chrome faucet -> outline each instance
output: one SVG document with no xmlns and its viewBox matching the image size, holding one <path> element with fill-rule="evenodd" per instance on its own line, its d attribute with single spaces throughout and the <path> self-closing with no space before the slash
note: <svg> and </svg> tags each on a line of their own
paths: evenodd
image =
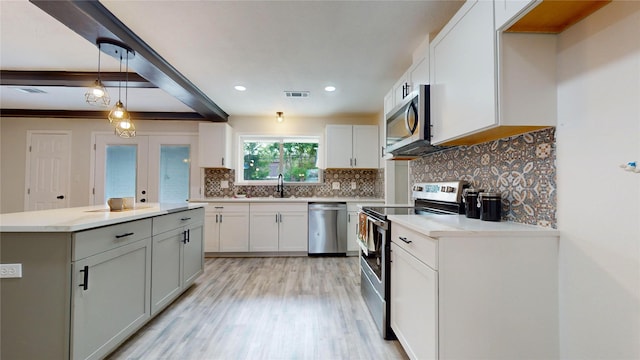
<svg viewBox="0 0 640 360">
<path fill-rule="evenodd" d="M 281 198 L 285 197 L 284 196 L 284 184 L 283 175 L 281 174 L 278 175 L 278 180 L 277 187 L 276 191 L 279 192 Z"/>
</svg>

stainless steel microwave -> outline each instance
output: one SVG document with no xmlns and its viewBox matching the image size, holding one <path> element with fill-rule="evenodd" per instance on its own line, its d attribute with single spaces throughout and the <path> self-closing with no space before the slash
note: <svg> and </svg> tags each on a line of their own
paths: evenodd
<svg viewBox="0 0 640 360">
<path fill-rule="evenodd" d="M 430 144 L 431 135 L 430 112 L 430 98 L 429 85 L 419 85 L 416 90 L 408 95 L 401 103 L 388 113 L 385 119 L 386 123 L 386 152 L 398 156 L 416 156 L 441 150 L 445 148 L 439 147 L 435 147 Z"/>
</svg>

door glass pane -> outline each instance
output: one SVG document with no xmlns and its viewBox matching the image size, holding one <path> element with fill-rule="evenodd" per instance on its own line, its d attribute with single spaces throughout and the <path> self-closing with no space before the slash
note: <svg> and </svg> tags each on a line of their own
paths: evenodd
<svg viewBox="0 0 640 360">
<path fill-rule="evenodd" d="M 105 186 L 105 203 L 109 198 L 118 197 L 135 197 L 136 193 L 137 157 L 137 145 L 106 145 L 106 163 Z"/>
<path fill-rule="evenodd" d="M 181 203 L 186 202 L 189 197 L 190 153 L 190 147 L 187 145 L 161 145 L 160 154 L 160 162 L 159 201 L 162 203 Z"/>
</svg>

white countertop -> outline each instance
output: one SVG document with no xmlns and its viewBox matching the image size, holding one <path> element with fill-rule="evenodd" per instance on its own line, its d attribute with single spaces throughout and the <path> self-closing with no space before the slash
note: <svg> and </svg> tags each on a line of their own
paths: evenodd
<svg viewBox="0 0 640 360">
<path fill-rule="evenodd" d="M 109 211 L 108 207 L 103 205 L 57 209 L 14 213 L 0 214 L 0 232 L 74 232 L 109 225 L 162 215 L 173 212 L 195 208 L 203 207 L 203 204 L 180 204 L 138 203 L 134 209 L 122 211 Z"/>
<path fill-rule="evenodd" d="M 499 222 L 483 221 L 479 219 L 472 219 L 462 215 L 390 215 L 388 219 L 427 236 L 436 238 L 441 237 L 460 237 L 489 236 L 493 237 L 500 236 L 559 236 L 559 231 L 555 229 L 537 226 L 504 221 Z"/>
<path fill-rule="evenodd" d="M 195 203 L 202 202 L 206 203 L 210 202 L 221 203 L 229 202 L 238 203 L 267 202 L 308 202 L 306 203 L 315 202 L 349 202 L 372 203 L 384 203 L 384 199 L 377 198 L 357 197 L 287 197 L 283 198 L 275 197 L 248 197 L 244 198 L 226 197 L 212 197 L 210 198 L 197 198 L 189 199 L 189 201 Z"/>
</svg>

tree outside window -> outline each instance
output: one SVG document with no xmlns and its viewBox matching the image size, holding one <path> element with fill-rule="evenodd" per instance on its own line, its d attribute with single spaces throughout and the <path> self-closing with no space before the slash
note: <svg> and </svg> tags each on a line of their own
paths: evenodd
<svg viewBox="0 0 640 360">
<path fill-rule="evenodd" d="M 317 162 L 318 158 L 318 145 L 319 141 L 317 137 L 302 138 L 298 137 L 294 138 L 282 137 L 278 138 L 253 137 L 242 139 L 244 160 L 241 179 L 245 181 L 260 181 L 277 180 L 279 174 L 283 175 L 284 181 L 290 182 L 319 183 Z"/>
</svg>

